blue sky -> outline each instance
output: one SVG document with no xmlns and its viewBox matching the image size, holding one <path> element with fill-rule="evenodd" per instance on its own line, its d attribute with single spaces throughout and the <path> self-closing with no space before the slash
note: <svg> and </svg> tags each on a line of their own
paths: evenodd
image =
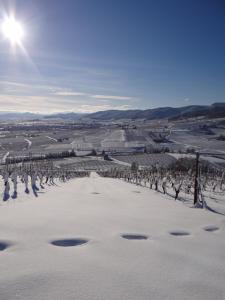
<svg viewBox="0 0 225 300">
<path fill-rule="evenodd" d="M 221 0 L 72 0 L 29 0 L 0 1 L 1 23 L 5 14 L 13 14 L 22 23 L 25 31 L 22 51 L 19 47 L 13 48 L 1 35 L 0 40 L 0 111 L 27 111 L 51 113 L 59 111 L 92 112 L 100 110 L 113 109 L 152 108 L 164 106 L 180 106 L 198 104 L 210 104 L 214 102 L 225 102 L 225 2 Z"/>
</svg>

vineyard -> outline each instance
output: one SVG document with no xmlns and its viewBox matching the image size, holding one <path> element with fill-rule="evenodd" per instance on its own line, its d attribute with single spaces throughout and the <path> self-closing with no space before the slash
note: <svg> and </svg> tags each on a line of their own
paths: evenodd
<svg viewBox="0 0 225 300">
<path fill-rule="evenodd" d="M 91 159 L 85 158 L 87 159 L 81 159 L 76 162 L 72 161 L 68 162 L 68 164 L 64 162 L 59 162 L 58 165 L 62 168 L 73 168 L 77 170 L 96 170 L 94 171 L 108 170 L 115 169 L 115 168 L 120 170 L 121 169 L 123 170 L 125 167 L 114 162 L 101 159 Z M 129 169 L 127 166 L 126 169 Z"/>
<path fill-rule="evenodd" d="M 184 159 L 178 159 L 175 164 L 171 164 L 170 168 L 165 168 L 164 164 L 155 164 L 152 168 L 148 168 L 140 170 L 136 164 L 133 164 L 130 171 L 122 170 L 114 170 L 106 172 L 99 172 L 101 176 L 117 178 L 136 185 L 145 187 L 170 196 L 176 200 L 179 200 L 188 204 L 193 204 L 197 207 L 207 208 L 208 209 L 215 212 L 225 214 L 225 167 L 206 162 L 198 162 L 197 169 L 195 160 L 186 158 Z M 127 161 L 131 162 L 130 157 Z M 138 164 L 141 160 L 137 160 Z"/>
<path fill-rule="evenodd" d="M 39 162 L 18 164 L 7 164 L 1 167 L 0 174 L 3 180 L 3 201 L 7 201 L 11 197 L 16 200 L 17 196 L 18 183 L 24 185 L 24 192 L 28 194 L 32 191 L 35 197 L 37 197 L 41 189 L 44 189 L 46 185 L 56 185 L 56 181 L 64 182 L 70 179 L 80 177 L 89 176 L 89 172 L 82 170 L 77 171 L 76 169 L 70 168 L 58 168 L 54 166 L 52 162 L 47 161 L 43 162 Z"/>
<path fill-rule="evenodd" d="M 48 160 L 6 164 L 1 166 L 0 173 L 3 179 L 3 201 L 8 201 L 11 193 L 12 198 L 17 198 L 17 184 L 20 183 L 24 184 L 24 191 L 28 194 L 30 184 L 30 189 L 36 197 L 39 190 L 44 188 L 45 184 L 55 185 L 58 180 L 64 182 L 72 178 L 88 176 L 91 171 L 95 171 L 102 176 L 122 179 L 126 182 L 145 187 L 170 196 L 176 200 L 192 205 L 195 198 L 194 205 L 198 207 L 204 207 L 216 212 L 220 212 L 225 213 L 225 169 L 223 165 L 215 163 L 223 159 L 218 158 L 208 161 L 204 159 L 199 161 L 196 171 L 196 162 L 193 156 L 187 157 L 175 157 L 165 154 L 141 154 L 137 155 L 115 156 L 113 161 L 90 157 L 70 157 L 62 160 Z"/>
<path fill-rule="evenodd" d="M 117 161 L 119 161 L 127 163 L 131 165 L 134 162 L 140 166 L 147 167 L 154 167 L 157 163 L 159 166 L 160 167 L 167 168 L 171 166 L 172 164 L 176 163 L 176 158 L 173 157 L 167 154 L 162 154 L 158 153 L 160 154 L 145 154 L 133 155 L 113 156 L 113 160 L 114 159 Z"/>
</svg>

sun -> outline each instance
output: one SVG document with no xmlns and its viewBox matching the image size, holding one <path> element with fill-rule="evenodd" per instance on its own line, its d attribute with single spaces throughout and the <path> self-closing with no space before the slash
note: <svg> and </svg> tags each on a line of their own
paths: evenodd
<svg viewBox="0 0 225 300">
<path fill-rule="evenodd" d="M 1 28 L 3 36 L 10 41 L 11 45 L 15 46 L 16 45 L 20 45 L 24 36 L 24 32 L 22 24 L 18 21 L 12 16 L 8 17 L 7 17 L 3 20 Z"/>
</svg>

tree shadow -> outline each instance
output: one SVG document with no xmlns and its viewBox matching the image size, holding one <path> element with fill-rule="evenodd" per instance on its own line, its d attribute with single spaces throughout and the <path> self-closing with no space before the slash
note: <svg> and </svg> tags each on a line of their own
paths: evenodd
<svg viewBox="0 0 225 300">
<path fill-rule="evenodd" d="M 221 212 L 218 211 L 214 209 L 207 205 L 207 203 L 205 203 L 205 209 L 206 209 L 211 212 L 221 215 L 225 216 L 225 213 Z"/>
<path fill-rule="evenodd" d="M 7 201 L 10 197 L 9 193 L 4 192 L 3 197 L 3 201 Z"/>
<path fill-rule="evenodd" d="M 13 194 L 11 197 L 12 199 L 16 199 L 17 197 L 17 192 L 15 190 Z"/>
<path fill-rule="evenodd" d="M 34 197 L 38 197 L 37 189 L 36 186 L 32 186 L 32 190 L 34 195 L 36 196 Z"/>
</svg>

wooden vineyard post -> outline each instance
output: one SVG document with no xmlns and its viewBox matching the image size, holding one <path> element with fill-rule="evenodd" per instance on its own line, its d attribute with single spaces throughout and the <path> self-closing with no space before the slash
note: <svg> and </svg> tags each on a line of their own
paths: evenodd
<svg viewBox="0 0 225 300">
<path fill-rule="evenodd" d="M 196 158 L 195 173 L 195 177 L 194 192 L 194 205 L 196 205 L 198 201 L 199 193 L 199 160 L 200 154 L 198 151 L 196 154 Z"/>
</svg>

